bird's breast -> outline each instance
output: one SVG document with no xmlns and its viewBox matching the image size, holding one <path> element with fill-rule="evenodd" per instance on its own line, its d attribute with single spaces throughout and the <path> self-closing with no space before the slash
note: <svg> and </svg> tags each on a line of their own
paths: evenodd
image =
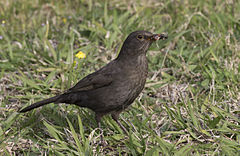
<svg viewBox="0 0 240 156">
<path fill-rule="evenodd" d="M 125 93 L 122 95 L 127 98 L 126 99 L 124 103 L 127 105 L 131 104 L 139 94 L 140 94 L 144 87 L 146 80 L 148 72 L 148 66 L 146 57 L 138 57 L 137 60 L 132 61 L 131 64 L 125 67 L 129 70 L 124 70 L 127 71 L 124 75 L 125 75 L 125 81 L 121 81 L 123 82 L 121 86 L 123 87 L 121 88 L 125 88 Z"/>
</svg>

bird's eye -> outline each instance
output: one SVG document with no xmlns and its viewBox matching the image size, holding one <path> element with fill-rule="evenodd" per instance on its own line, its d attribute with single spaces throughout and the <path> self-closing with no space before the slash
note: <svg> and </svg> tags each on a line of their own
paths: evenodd
<svg viewBox="0 0 240 156">
<path fill-rule="evenodd" d="M 140 41 L 141 39 L 142 41 L 143 37 L 142 35 L 138 35 L 137 37 Z"/>
</svg>

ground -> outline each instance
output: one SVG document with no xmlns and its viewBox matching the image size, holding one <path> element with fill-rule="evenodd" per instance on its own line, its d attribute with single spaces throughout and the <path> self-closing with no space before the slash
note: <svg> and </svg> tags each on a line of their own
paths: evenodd
<svg viewBox="0 0 240 156">
<path fill-rule="evenodd" d="M 55 0 L 51 1 L 27 0 L 0 0 L 0 7 L 0 155 L 160 155 L 239 155 L 240 147 L 240 36 L 240 1 L 234 0 L 214 0 L 210 1 L 188 0 L 183 1 L 177 0 L 142 0 L 114 1 L 102 0 L 90 1 L 84 0 Z M 75 84 L 80 79 L 111 61 L 116 57 L 123 42 L 127 35 L 136 30 L 145 30 L 155 33 L 168 32 L 168 40 L 158 42 L 152 45 L 148 53 L 149 69 L 148 79 L 143 92 L 127 110 L 121 114 L 121 123 L 129 130 L 129 135 L 125 135 L 115 122 L 108 116 L 104 117 L 101 123 L 103 131 L 102 135 L 106 144 L 102 146 L 100 139 L 101 132 L 97 127 L 94 117 L 94 113 L 89 110 L 75 106 L 62 104 L 58 105 L 50 104 L 27 113 L 22 114 L 16 113 L 20 108 L 62 92 Z"/>
</svg>

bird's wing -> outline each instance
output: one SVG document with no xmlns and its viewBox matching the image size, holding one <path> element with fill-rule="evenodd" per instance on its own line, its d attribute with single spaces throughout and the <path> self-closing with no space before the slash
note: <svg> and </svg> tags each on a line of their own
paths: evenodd
<svg viewBox="0 0 240 156">
<path fill-rule="evenodd" d="M 85 91 L 94 89 L 103 87 L 108 85 L 111 84 L 112 80 L 113 80 L 111 74 L 104 73 L 97 71 L 99 72 L 95 72 L 87 76 L 78 82 L 74 87 L 70 88 L 67 92 L 72 92 Z"/>
</svg>

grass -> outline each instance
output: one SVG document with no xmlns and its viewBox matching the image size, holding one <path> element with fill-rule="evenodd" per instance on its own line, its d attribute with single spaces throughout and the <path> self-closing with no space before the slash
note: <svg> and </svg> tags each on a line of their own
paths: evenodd
<svg viewBox="0 0 240 156">
<path fill-rule="evenodd" d="M 139 1 L 135 0 L 123 1 L 96 1 L 56 0 L 52 1 L 26 0 L 17 1 L 13 0 L 1 0 L 0 5 L 0 126 L 0 155 L 147 155 L 239 155 L 240 147 L 240 66 L 240 18 L 239 14 L 240 2 L 235 0 L 229 1 L 218 0 L 208 1 L 189 0 L 183 1 L 161 1 L 153 0 Z M 93 112 L 87 109 L 65 104 L 57 105 L 51 104 L 24 114 L 18 114 L 17 110 L 24 106 L 62 92 L 76 83 L 80 79 L 104 65 L 116 57 L 123 41 L 130 32 L 142 29 L 157 33 L 168 32 L 170 38 L 164 42 L 160 41 L 152 46 L 148 53 L 149 65 L 149 72 L 144 91 L 126 111 L 121 114 L 121 121 L 129 131 L 129 136 L 126 136 L 113 120 L 108 116 L 104 117 L 102 121 L 103 133 L 107 146 L 99 145 L 101 132 L 97 127 Z M 79 59 L 74 56 L 79 50 L 86 54 L 86 59 Z"/>
</svg>

